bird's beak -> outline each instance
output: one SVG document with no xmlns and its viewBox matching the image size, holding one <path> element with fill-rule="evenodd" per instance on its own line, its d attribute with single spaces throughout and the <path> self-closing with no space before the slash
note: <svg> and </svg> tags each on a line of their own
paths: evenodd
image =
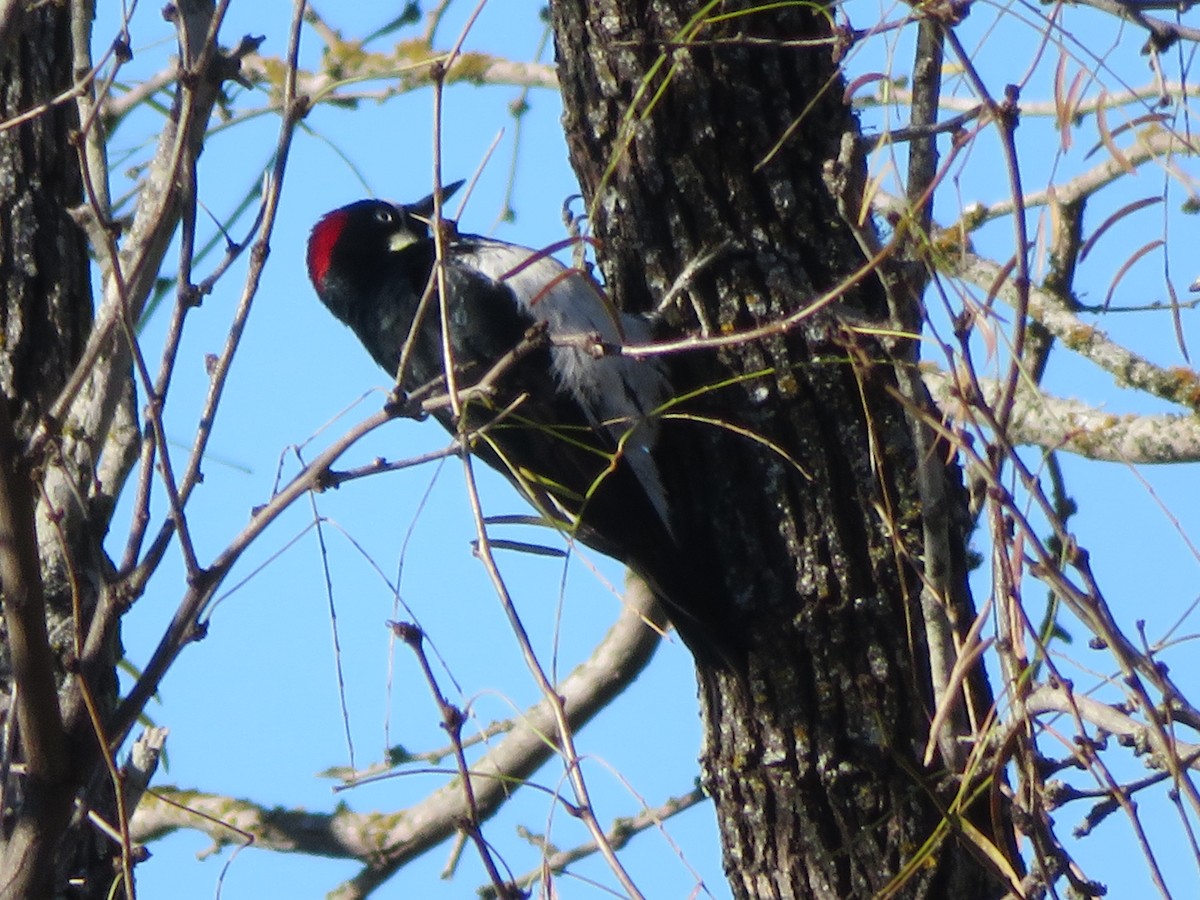
<svg viewBox="0 0 1200 900">
<path fill-rule="evenodd" d="M 392 235 L 389 241 L 389 249 L 393 252 L 398 252 L 402 251 L 416 242 L 417 238 L 411 233 L 406 230 L 399 231 Z"/>
</svg>

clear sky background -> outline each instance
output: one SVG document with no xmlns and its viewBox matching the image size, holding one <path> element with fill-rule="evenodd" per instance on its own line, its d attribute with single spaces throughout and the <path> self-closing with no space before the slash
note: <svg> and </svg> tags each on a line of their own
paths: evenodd
<svg viewBox="0 0 1200 900">
<path fill-rule="evenodd" d="M 424 90 L 383 103 L 313 111 L 293 144 L 270 258 L 214 433 L 204 481 L 188 508 L 200 560 L 211 559 L 246 524 L 252 508 L 268 499 L 280 465 L 286 478 L 319 448 L 376 409 L 390 380 L 317 301 L 304 272 L 307 231 L 322 213 L 368 194 L 407 202 L 430 192 L 433 93 Z M 185 650 L 148 713 L 169 728 L 169 768 L 157 781 L 318 812 L 344 802 L 360 810 L 397 810 L 441 784 L 439 777 L 407 775 L 335 795 L 320 770 L 350 764 L 332 637 L 330 605 L 311 505 L 300 502 L 248 553 L 227 586 L 249 579 L 214 608 L 208 639 Z M 390 742 L 418 751 L 443 746 L 436 707 L 409 653 L 392 647 L 385 620 L 399 617 L 388 582 L 403 563 L 400 590 L 462 690 L 445 677 L 441 686 L 480 723 L 509 716 L 538 699 L 482 568 L 471 556 L 472 525 L 457 460 L 359 481 L 314 498 L 324 526 L 354 759 L 362 767 L 377 762 Z M 1068 460 L 1067 473 L 1083 507 L 1074 525 L 1123 624 L 1145 618 L 1151 638 L 1163 635 L 1198 596 L 1197 564 L 1182 535 L 1200 535 L 1195 466 L 1144 470 Z M 534 247 L 564 238 L 559 206 L 577 187 L 566 158 L 556 94 L 533 89 L 516 148 L 510 107 L 518 88 L 456 86 L 446 93 L 443 147 L 446 180 L 472 176 L 498 134 L 503 136 L 461 218 L 461 227 Z M 691 789 L 701 738 L 690 658 L 675 640 L 619 702 L 580 733 L 580 747 L 602 824 Z M 536 647 L 564 673 L 585 656 L 616 615 L 619 603 L 582 560 L 562 561 L 508 554 L 501 561 Z M 727 895 L 711 807 L 701 806 L 669 821 L 664 835 L 648 831 L 621 854 L 649 898 Z M 240 293 L 244 258 L 192 316 L 171 391 L 167 434 L 183 448 L 189 445 L 207 385 L 204 355 L 219 352 Z M 211 136 L 199 166 L 200 197 L 212 214 L 225 218 L 268 166 L 279 123 L 269 114 Z M 1170 201 L 1150 216 L 1112 228 L 1083 274 L 1084 302 L 1099 302 L 1128 254 L 1166 228 L 1172 243 L 1170 276 L 1180 293 L 1199 272 L 1191 219 L 1176 214 L 1185 192 L 1173 186 Z M 245 850 L 231 862 L 220 889 L 224 898 L 321 896 L 358 870 L 356 864 Z M 1025 23 L 997 25 L 998 7 L 978 5 L 964 31 L 996 89 L 1021 77 L 1037 55 L 1038 18 L 1050 7 L 1006 7 Z M 138 869 L 142 897 L 213 897 L 230 851 L 197 862 L 208 838 L 187 832 L 152 845 L 153 859 Z M 484 829 L 515 873 L 536 866 L 540 852 L 514 833 L 519 825 L 569 848 L 587 837 L 544 793 L 526 790 Z M 532 0 L 496 0 L 486 5 L 464 46 L 521 60 L 533 58 L 544 28 Z M 1109 883 L 1111 897 L 1147 896 L 1145 870 L 1120 817 L 1113 817 L 1077 850 L 1091 875 Z M 123 641 L 130 662 L 144 665 L 181 595 L 181 568 L 174 550 L 128 619 Z M 1017 132 L 1030 193 L 1099 161 L 1086 130 L 1068 158 L 1059 158 L 1053 125 L 1029 120 Z M 453 881 L 439 878 L 449 850 L 443 846 L 401 872 L 378 897 L 464 898 L 486 880 L 473 850 L 466 850 Z M 949 222 L 960 202 L 1000 200 L 1010 192 L 994 139 L 985 134 L 969 155 L 937 214 Z M 413 455 L 447 445 L 437 424 L 399 421 L 377 432 L 342 458 L 346 465 Z M 227 45 L 244 33 L 264 34 L 264 55 L 284 54 L 292 5 L 282 0 L 234 2 L 222 33 Z M 1050 385 L 1118 412 L 1159 409 L 1087 366 L 1053 363 Z M 161 69 L 175 42 L 156 5 L 141 5 L 133 23 L 134 60 L 121 73 L 130 82 Z M 1161 363 L 1182 363 L 1166 313 L 1108 316 L 1102 325 Z M 1165 813 L 1148 817 L 1179 896 L 1194 896 L 1195 878 L 1177 822 Z M 352 38 L 368 33 L 395 14 L 397 3 L 321 4 L 327 22 Z M 1114 25 L 1084 10 L 1068 10 L 1067 28 L 1086 41 L 1068 45 L 1076 69 L 1116 41 Z M 1117 306 L 1165 300 L 1162 253 L 1138 263 L 1113 295 Z M 1139 35 L 1129 33 L 1107 55 L 1109 91 L 1150 81 Z M 145 112 L 117 131 L 112 158 L 117 173 L 145 158 L 159 120 Z M 855 74 L 908 66 L 912 47 L 903 37 L 877 40 L 849 62 Z M 612 885 L 604 865 L 590 860 L 556 883 L 563 898 L 606 896 L 589 878 Z M 478 466 L 489 513 L 526 511 L 504 481 Z M 1162 191 L 1163 169 L 1148 166 L 1107 208 Z M 1025 98 L 1047 99 L 1058 51 L 1042 53 Z M 1167 660 L 1185 686 L 1200 677 L 1187 643 Z M 1001 224 L 979 238 L 980 250 L 1011 254 L 1011 229 Z M 497 225 L 515 151 L 514 221 Z M 96 45 L 104 48 L 115 33 L 116 10 L 107 7 L 96 24 Z M 858 1 L 845 8 L 856 27 L 879 20 L 880 8 Z M 159 347 L 168 316 L 153 317 L 142 333 L 146 348 Z M 451 43 L 471 5 L 461 3 L 442 28 L 442 44 Z M 315 67 L 321 43 L 306 31 L 301 65 Z M 561 773 L 553 763 L 536 780 L 555 790 Z M 1077 643 L 1066 654 L 1107 670 Z M 603 576 L 619 586 L 620 568 L 602 563 Z M 1196 340 L 1194 313 L 1184 312 L 1185 331 Z M 863 116 L 871 131 L 884 120 L 875 112 Z M 1072 823 L 1084 814 L 1081 807 L 1059 813 Z M 899 18 L 905 8 L 885 7 L 881 18 Z M 1196 630 L 1194 615 L 1179 634 Z"/>
</svg>

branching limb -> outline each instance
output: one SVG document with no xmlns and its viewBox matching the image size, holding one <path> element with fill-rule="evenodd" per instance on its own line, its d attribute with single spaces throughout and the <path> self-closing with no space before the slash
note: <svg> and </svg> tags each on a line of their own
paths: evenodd
<svg viewBox="0 0 1200 900">
<path fill-rule="evenodd" d="M 463 796 L 465 814 L 459 821 L 459 832 L 475 844 L 495 894 L 505 900 L 520 900 L 520 894 L 501 873 L 494 852 L 482 832 L 482 819 L 462 739 L 462 729 L 466 722 L 466 716 L 462 709 L 448 701 L 442 690 L 424 647 L 425 635 L 415 624 L 392 622 L 393 633 L 410 648 L 415 655 L 442 717 L 442 726 L 449 736 Z"/>
<path fill-rule="evenodd" d="M 1078 714 L 1086 721 L 1107 733 L 1130 739 L 1129 743 L 1140 751 L 1145 751 L 1149 743 L 1147 725 L 1115 706 L 1081 694 L 1062 686 L 1042 685 L 1030 693 L 1026 701 L 1029 712 L 1034 715 L 1056 712 L 1072 715 Z M 1189 767 L 1200 770 L 1200 744 L 1175 740 L 1171 745 L 1174 756 L 1179 760 L 1187 759 Z M 1154 765 L 1162 769 L 1165 764 L 1160 759 Z"/>
<path fill-rule="evenodd" d="M 342 808 L 331 814 L 269 810 L 253 802 L 171 789 L 147 794 L 131 821 L 132 838 L 143 843 L 185 827 L 203 831 L 220 844 L 235 842 L 235 828 L 252 835 L 257 846 L 281 851 L 364 860 L 366 864 L 362 872 L 334 893 L 338 898 L 364 898 L 410 860 L 453 835 L 465 813 L 462 786 L 451 782 L 414 806 L 398 814 L 358 814 Z M 661 628 L 665 618 L 649 591 L 639 583 L 631 587 L 619 618 L 591 656 L 557 686 L 571 730 L 578 730 L 636 678 L 649 662 L 661 639 L 649 620 Z M 511 794 L 557 751 L 553 737 L 557 729 L 551 702 L 545 697 L 522 716 L 506 736 L 470 765 L 478 813 L 484 819 L 494 814 Z M 189 809 L 210 815 L 206 819 L 191 813 Z M 164 802 L 156 793 L 174 802 Z"/>
<path fill-rule="evenodd" d="M 0 393 L 0 588 L 3 594 L 3 615 L 11 667 L 18 738 L 26 773 L 23 809 L 0 854 L 0 897 L 32 897 L 51 882 L 49 875 L 54 851 L 70 808 L 65 800 L 69 793 L 67 748 L 55 677 L 56 666 L 49 644 L 41 570 L 34 520 L 33 482 L 22 461 L 8 408 L 8 399 Z"/>
<path fill-rule="evenodd" d="M 1140 26 L 1149 33 L 1147 46 L 1159 50 L 1164 50 L 1180 40 L 1200 43 L 1200 29 L 1184 25 L 1146 14 L 1145 10 L 1154 9 L 1168 9 L 1185 10 L 1191 4 L 1171 5 L 1152 0 L 1079 0 L 1081 5 L 1090 6 L 1100 11 Z"/>
<path fill-rule="evenodd" d="M 683 795 L 673 797 L 654 809 L 646 809 L 635 816 L 618 820 L 606 835 L 609 845 L 619 850 L 633 837 L 642 832 L 656 827 L 661 828 L 664 822 L 679 813 L 708 800 L 707 795 L 698 787 Z M 558 874 L 564 871 L 570 864 L 595 854 L 598 850 L 595 842 L 591 841 L 567 850 L 554 852 L 547 856 L 540 865 L 516 879 L 517 885 L 527 892 L 549 874 Z M 495 898 L 495 894 L 485 886 L 479 889 L 478 894 L 484 898 Z"/>
<path fill-rule="evenodd" d="M 184 646 L 204 635 L 200 616 L 235 563 L 266 527 L 303 494 L 318 487 L 324 472 L 353 444 L 393 418 L 395 414 L 385 409 L 361 422 L 323 452 L 265 505 L 257 509 L 251 521 L 201 575 L 190 583 L 164 635 L 138 680 L 115 712 L 108 732 L 115 743 L 122 741 Z M 94 626 L 89 636 L 87 653 L 98 651 L 92 642 L 100 639 Z"/>
<path fill-rule="evenodd" d="M 1168 160 L 1173 155 L 1196 155 L 1200 148 L 1195 142 L 1173 130 L 1157 127 L 1139 131 L 1131 146 L 1121 148 L 1122 160 L 1110 154 L 1101 162 L 1064 183 L 1026 194 L 1021 205 L 1025 210 L 1054 203 L 1066 206 L 1084 200 L 1104 188 L 1128 176 L 1132 167 L 1136 168 L 1151 162 Z M 972 232 L 988 222 L 1013 214 L 1016 206 L 1010 198 L 986 206 L 975 204 L 967 208 L 961 220 L 950 227 Z"/>
<path fill-rule="evenodd" d="M 1031 285 L 1028 290 L 1028 313 L 1066 346 L 1112 374 L 1119 385 L 1134 388 L 1192 409 L 1200 409 L 1200 377 L 1190 369 L 1166 368 L 1157 365 L 1110 339 L 1102 330 L 1084 322 L 1048 291 Z M 1005 267 L 966 251 L 946 255 L 938 260 L 940 268 L 977 286 L 1012 306 L 1018 302 L 1019 293 Z"/>
<path fill-rule="evenodd" d="M 179 504 L 186 504 L 200 477 L 201 466 L 235 354 L 240 344 L 270 250 L 270 239 L 274 228 L 280 195 L 295 129 L 309 109 L 308 102 L 297 97 L 295 75 L 300 45 L 302 3 L 297 3 L 291 27 L 288 56 L 289 64 L 283 91 L 284 111 L 273 157 L 274 164 L 267 178 L 261 207 L 247 238 L 227 252 L 225 259 L 213 274 L 193 290 L 197 299 L 212 288 L 215 278 L 226 270 L 254 237 L 251 262 L 237 307 L 221 353 L 212 365 L 210 385 L 200 417 L 187 466 L 180 480 Z M 183 321 L 193 301 L 186 293 L 178 299 L 158 383 L 165 390 L 172 375 L 176 350 L 182 335 Z M 161 528 L 139 569 L 137 580 L 143 582 L 156 567 L 176 527 L 174 515 Z M 142 535 L 135 529 L 131 534 L 123 565 L 132 566 Z"/>
<path fill-rule="evenodd" d="M 1158 464 L 1200 461 L 1200 419 L 1191 414 L 1169 415 L 1115 414 L 1088 405 L 1080 401 L 1051 396 L 1023 382 L 1014 397 L 1013 415 L 1008 427 L 1008 437 L 1016 443 L 1070 452 L 1090 459 L 1131 464 Z M 943 371 L 925 371 L 924 381 L 939 406 L 961 424 L 970 421 L 963 404 L 970 402 L 991 405 L 999 397 L 1000 387 L 993 379 L 979 379 L 982 396 L 972 398 L 974 387 L 966 390 Z"/>
<path fill-rule="evenodd" d="M 96 322 L 78 365 L 29 443 L 34 457 L 57 432 L 63 434 L 62 455 L 81 470 L 97 457 L 101 440 L 108 432 L 132 356 L 132 347 L 117 335 L 131 332 L 154 282 L 181 213 L 182 171 L 193 163 L 200 151 L 207 123 L 224 80 L 235 75 L 239 61 L 257 45 L 249 38 L 227 56 L 216 51 L 215 32 L 219 23 L 210 4 L 191 2 L 178 4 L 183 70 L 176 106 L 161 135 L 158 150 L 139 195 L 138 207 L 120 254 L 113 256 Z M 75 490 L 72 476 L 56 466 L 47 473 L 46 492 L 57 511 L 76 516 L 82 513 L 71 500 Z"/>
<path fill-rule="evenodd" d="M 136 810 L 146 792 L 159 764 L 168 734 L 168 729 L 163 727 L 149 727 L 134 741 L 123 769 L 124 777 L 122 786 L 125 793 L 125 807 L 130 810 Z"/>
<path fill-rule="evenodd" d="M 1112 93 L 1098 95 L 1078 102 L 1071 108 L 1075 116 L 1094 114 L 1100 108 L 1117 108 L 1140 104 L 1147 108 L 1157 105 L 1165 95 L 1168 99 L 1183 100 L 1200 95 L 1200 85 L 1178 82 L 1161 82 L 1157 80 L 1149 84 Z M 884 81 L 885 88 L 872 95 L 855 95 L 855 106 L 862 108 L 881 106 L 909 106 L 913 101 L 913 91 L 905 85 Z M 1062 114 L 1062 105 L 1060 101 L 1021 100 L 1018 112 L 1023 119 L 1034 117 L 1055 118 Z M 978 114 L 980 103 L 970 96 L 941 96 L 938 107 L 943 111 Z"/>
</svg>

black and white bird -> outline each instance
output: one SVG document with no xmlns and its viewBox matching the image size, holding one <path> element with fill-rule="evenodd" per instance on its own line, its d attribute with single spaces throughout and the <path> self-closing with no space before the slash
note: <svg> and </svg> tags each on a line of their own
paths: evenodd
<svg viewBox="0 0 1200 900">
<path fill-rule="evenodd" d="M 444 253 L 445 313 L 449 328 L 448 348 L 458 390 L 472 386 L 520 347 L 490 389 L 464 403 L 462 423 L 444 406 L 433 413 L 450 432 L 469 436 L 471 451 L 507 477 L 546 518 L 586 544 L 631 566 L 663 596 L 677 627 L 687 643 L 695 645 L 700 628 L 689 629 L 690 580 L 677 545 L 669 500 L 655 461 L 660 416 L 673 394 L 660 361 L 621 355 L 621 346 L 649 342 L 652 328 L 646 319 L 616 310 L 590 275 L 567 267 L 545 252 L 456 231 L 448 222 Z M 308 273 L 320 299 L 338 319 L 349 326 L 382 369 L 395 376 L 406 342 L 412 346 L 398 386 L 410 394 L 446 378 L 446 360 L 437 290 L 431 196 L 408 206 L 364 199 L 326 214 L 313 228 L 307 251 Z M 444 189 L 448 196 L 461 182 Z"/>
</svg>

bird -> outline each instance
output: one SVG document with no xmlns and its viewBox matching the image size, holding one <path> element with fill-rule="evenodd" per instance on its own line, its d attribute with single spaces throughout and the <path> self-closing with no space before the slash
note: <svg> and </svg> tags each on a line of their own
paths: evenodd
<svg viewBox="0 0 1200 900">
<path fill-rule="evenodd" d="M 693 612 L 697 587 L 690 578 L 655 455 L 663 415 L 674 395 L 666 367 L 658 357 L 622 355 L 621 347 L 653 341 L 654 321 L 616 309 L 589 272 L 569 267 L 544 251 L 457 231 L 457 223 L 443 220 L 444 247 L 441 278 L 435 276 L 437 250 L 433 232 L 433 194 L 410 205 L 365 198 L 325 214 L 313 227 L 307 247 L 307 271 L 319 299 L 335 317 L 350 328 L 376 363 L 395 378 L 403 394 L 422 396 L 449 385 L 447 361 L 453 366 L 453 383 L 463 396 L 460 419 L 449 404 L 436 405 L 432 415 L 476 456 L 505 476 L 547 521 L 569 536 L 631 567 L 662 597 L 675 627 L 694 653 L 710 644 Z M 450 337 L 444 342 L 438 290 L 444 290 L 444 314 Z M 457 182 L 442 189 L 447 198 L 463 183 Z M 471 392 L 483 379 L 487 390 Z"/>
</svg>

